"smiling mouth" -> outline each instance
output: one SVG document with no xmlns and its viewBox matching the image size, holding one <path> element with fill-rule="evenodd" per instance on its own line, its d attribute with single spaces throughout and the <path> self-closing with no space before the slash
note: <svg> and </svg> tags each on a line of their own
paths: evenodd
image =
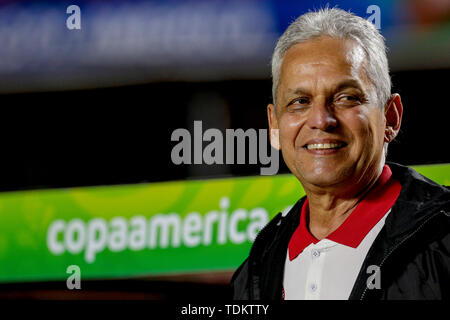
<svg viewBox="0 0 450 320">
<path fill-rule="evenodd" d="M 309 150 L 329 150 L 338 149 L 343 147 L 347 145 L 344 143 L 314 143 L 312 144 L 307 144 L 303 147 Z"/>
</svg>

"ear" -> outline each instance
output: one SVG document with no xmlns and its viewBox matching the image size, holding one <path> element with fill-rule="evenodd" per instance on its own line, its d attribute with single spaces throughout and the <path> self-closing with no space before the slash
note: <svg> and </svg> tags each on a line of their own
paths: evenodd
<svg viewBox="0 0 450 320">
<path fill-rule="evenodd" d="M 279 132 L 278 121 L 276 117 L 275 111 L 275 107 L 273 104 L 269 104 L 267 108 L 267 113 L 270 132 L 270 142 L 272 147 L 280 151 Z"/>
<path fill-rule="evenodd" d="M 401 100 L 400 94 L 392 94 L 385 106 L 385 117 L 386 121 L 385 132 L 385 136 L 384 141 L 388 143 L 392 141 L 397 135 L 400 129 L 402 118 L 403 110 L 403 106 Z"/>
</svg>

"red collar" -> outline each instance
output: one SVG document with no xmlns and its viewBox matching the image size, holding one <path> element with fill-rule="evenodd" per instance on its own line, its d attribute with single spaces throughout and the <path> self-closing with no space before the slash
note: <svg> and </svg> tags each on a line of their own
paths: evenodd
<svg viewBox="0 0 450 320">
<path fill-rule="evenodd" d="M 376 184 L 372 189 L 361 201 L 350 215 L 345 220 L 340 227 L 325 238 L 333 241 L 353 248 L 357 247 L 368 233 L 380 220 L 394 204 L 401 190 L 401 186 L 399 182 L 391 177 L 392 173 L 389 167 L 385 165 L 382 173 Z M 295 259 L 306 247 L 312 243 L 316 244 L 319 240 L 312 235 L 307 228 L 306 217 L 308 213 L 308 199 L 306 199 L 302 207 L 299 225 L 292 236 L 288 246 L 290 260 Z"/>
</svg>

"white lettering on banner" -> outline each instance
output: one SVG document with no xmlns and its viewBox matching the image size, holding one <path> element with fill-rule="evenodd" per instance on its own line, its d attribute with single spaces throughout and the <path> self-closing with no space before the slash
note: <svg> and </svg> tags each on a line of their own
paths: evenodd
<svg viewBox="0 0 450 320">
<path fill-rule="evenodd" d="M 170 230 L 172 230 L 172 247 L 179 247 L 180 243 L 180 229 L 181 221 L 180 217 L 176 214 L 173 213 L 168 215 L 159 214 L 151 218 L 151 222 L 149 226 L 150 232 L 150 237 L 149 248 L 156 248 L 157 242 L 158 230 L 160 235 L 160 248 L 167 248 L 169 245 L 169 238 Z"/>
<path fill-rule="evenodd" d="M 73 254 L 78 254 L 83 250 L 83 246 L 85 241 L 85 223 L 80 219 L 73 219 L 67 226 L 66 234 L 64 238 L 64 244 L 68 251 Z"/>
<path fill-rule="evenodd" d="M 110 224 L 112 231 L 109 237 L 108 248 L 113 252 L 121 251 L 125 249 L 127 245 L 127 239 L 126 235 L 127 229 L 127 222 L 125 218 L 119 217 L 111 219 Z"/>
<path fill-rule="evenodd" d="M 241 243 L 245 241 L 246 237 L 245 233 L 239 232 L 237 227 L 239 222 L 239 220 L 246 220 L 247 218 L 247 211 L 243 209 L 237 209 L 232 215 L 230 219 L 230 223 L 229 236 L 233 243 Z"/>
<path fill-rule="evenodd" d="M 229 213 L 230 202 L 228 197 L 223 197 L 219 204 L 220 210 L 212 210 L 203 215 L 197 212 L 190 212 L 183 217 L 177 213 L 170 213 L 166 214 L 160 213 L 148 218 L 141 215 L 132 217 L 128 220 L 123 217 L 115 217 L 108 221 L 102 218 L 94 218 L 85 222 L 77 218 L 67 221 L 59 219 L 52 222 L 47 231 L 47 246 L 50 252 L 55 255 L 60 255 L 66 252 L 73 254 L 78 254 L 84 251 L 84 258 L 87 263 L 93 263 L 98 253 L 108 250 L 112 252 L 118 252 L 128 249 L 135 251 L 160 248 L 175 248 L 183 245 L 191 248 L 201 245 L 208 246 L 214 243 L 222 245 L 228 242 L 235 244 L 240 244 L 246 241 L 253 242 L 258 232 L 267 224 L 269 217 L 267 211 L 259 207 L 248 210 L 241 207 Z"/>
<path fill-rule="evenodd" d="M 202 228 L 202 217 L 199 213 L 193 212 L 186 216 L 184 223 L 183 234 L 184 244 L 188 247 L 194 247 L 199 245 L 201 241 L 201 237 L 200 233 Z"/>
<path fill-rule="evenodd" d="M 90 221 L 88 225 L 88 239 L 91 240 L 87 243 L 86 250 L 86 261 L 92 261 L 95 259 L 95 255 L 99 252 L 103 251 L 106 245 L 107 237 L 107 225 L 105 219 L 97 218 Z"/>
<path fill-rule="evenodd" d="M 135 216 L 130 220 L 131 230 L 128 243 L 129 245 L 129 249 L 136 251 L 138 251 L 144 249 L 146 244 L 146 218 L 143 216 Z"/>
<path fill-rule="evenodd" d="M 59 241 L 57 241 L 57 237 L 65 228 L 65 222 L 61 220 L 57 220 L 53 222 L 52 226 L 47 233 L 47 242 L 49 249 L 53 254 L 58 255 L 63 253 L 65 249 L 64 250 L 64 245 Z"/>
</svg>

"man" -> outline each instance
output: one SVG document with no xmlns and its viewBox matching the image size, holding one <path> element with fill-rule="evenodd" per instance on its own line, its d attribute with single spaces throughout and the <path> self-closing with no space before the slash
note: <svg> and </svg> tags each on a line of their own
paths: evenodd
<svg viewBox="0 0 450 320">
<path fill-rule="evenodd" d="M 286 215 L 278 214 L 258 235 L 248 257 L 235 273 L 231 283 L 235 299 L 441 299 L 450 297 L 450 191 L 406 167 L 392 163 L 385 164 L 387 146 L 399 132 L 403 110 L 399 94 L 392 94 L 384 39 L 370 22 L 339 9 L 325 9 L 302 15 L 286 30 L 277 43 L 272 60 L 273 90 L 273 103 L 267 107 L 272 146 L 281 149 L 286 164 L 304 187 L 307 196 L 300 199 Z"/>
</svg>

